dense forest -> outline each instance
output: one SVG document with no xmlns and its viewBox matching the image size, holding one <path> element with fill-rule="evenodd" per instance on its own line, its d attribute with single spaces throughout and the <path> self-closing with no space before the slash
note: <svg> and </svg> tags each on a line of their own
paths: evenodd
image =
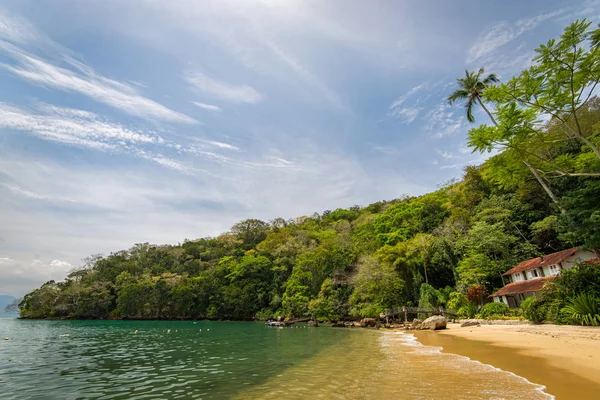
<svg viewBox="0 0 600 400">
<path fill-rule="evenodd" d="M 473 152 L 490 152 L 491 157 L 482 165 L 465 167 L 461 181 L 448 182 L 433 193 L 318 213 L 289 220 L 278 218 L 268 222 L 255 219 L 243 220 L 218 237 L 187 240 L 176 246 L 143 244 L 105 256 L 91 256 L 62 282 L 50 281 L 25 296 L 20 305 L 22 317 L 44 318 L 250 319 L 308 315 L 331 320 L 344 316 L 375 316 L 389 308 L 404 305 L 436 306 L 443 304 L 470 317 L 493 290 L 503 286 L 499 275 L 525 259 L 571 247 L 600 248 L 600 99 L 594 95 L 600 78 L 600 29 L 591 29 L 588 21 L 577 21 L 566 28 L 561 37 L 539 47 L 530 67 L 505 82 L 483 70 L 469 71 L 457 81 L 456 91 L 449 93 L 448 102 L 465 107 L 467 118 L 474 124 L 467 137 Z M 482 121 L 475 121 L 476 109 L 482 110 Z"/>
</svg>

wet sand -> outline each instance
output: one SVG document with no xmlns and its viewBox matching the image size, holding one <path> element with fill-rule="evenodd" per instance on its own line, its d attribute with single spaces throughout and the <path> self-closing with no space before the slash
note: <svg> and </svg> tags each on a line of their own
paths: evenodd
<svg viewBox="0 0 600 400">
<path fill-rule="evenodd" d="M 415 335 L 423 345 L 443 347 L 443 352 L 462 355 L 481 362 L 521 376 L 532 382 L 546 386 L 546 392 L 554 395 L 558 399 L 600 399 L 600 328 L 547 325 L 483 325 L 479 327 L 469 327 L 461 328 L 459 324 L 449 324 L 448 329 L 441 331 L 419 331 Z"/>
</svg>

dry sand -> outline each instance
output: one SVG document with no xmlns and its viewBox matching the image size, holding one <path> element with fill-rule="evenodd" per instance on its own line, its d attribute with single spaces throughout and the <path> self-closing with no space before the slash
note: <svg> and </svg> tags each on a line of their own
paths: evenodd
<svg viewBox="0 0 600 400">
<path fill-rule="evenodd" d="M 459 324 L 449 324 L 448 329 L 434 332 L 417 332 L 416 336 L 423 344 L 443 347 L 443 351 L 463 355 L 479 361 L 514 373 L 524 377 L 533 382 L 545 385 L 548 393 L 555 395 L 559 399 L 600 399 L 600 327 L 587 327 L 544 325 L 482 325 L 478 327 L 467 327 L 461 328 Z"/>
</svg>

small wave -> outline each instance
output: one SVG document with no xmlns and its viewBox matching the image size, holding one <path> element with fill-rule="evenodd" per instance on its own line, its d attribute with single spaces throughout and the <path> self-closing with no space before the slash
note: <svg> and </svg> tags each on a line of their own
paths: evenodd
<svg viewBox="0 0 600 400">
<path fill-rule="evenodd" d="M 495 366 L 478 361 L 462 355 L 451 353 L 442 353 L 443 347 L 432 346 L 428 346 L 421 344 L 414 335 L 402 332 L 396 332 L 400 337 L 396 340 L 400 341 L 402 345 L 413 348 L 410 352 L 412 354 L 427 355 L 434 355 L 446 357 L 452 357 L 465 364 L 477 365 L 494 372 L 507 374 L 529 385 L 533 385 L 533 389 L 549 399 L 555 399 L 555 396 L 545 392 L 547 386 L 532 382 L 525 378 L 512 372 L 504 370 Z M 461 362 L 452 363 L 458 368 L 462 368 L 461 367 Z"/>
</svg>

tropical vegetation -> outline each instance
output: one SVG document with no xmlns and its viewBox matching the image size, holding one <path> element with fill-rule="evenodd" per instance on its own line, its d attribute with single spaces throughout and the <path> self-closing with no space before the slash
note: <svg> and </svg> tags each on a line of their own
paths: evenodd
<svg viewBox="0 0 600 400">
<path fill-rule="evenodd" d="M 486 304 L 489 294 L 503 285 L 499 275 L 525 259 L 571 247 L 600 248 L 600 99 L 595 95 L 600 76 L 600 29 L 592 29 L 585 19 L 569 25 L 560 38 L 539 46 L 530 67 L 505 82 L 481 68 L 458 79 L 458 89 L 447 98 L 451 104 L 463 100 L 468 121 L 475 122 L 476 108 L 481 106 L 490 122 L 475 126 L 467 133 L 471 150 L 493 154 L 480 166 L 466 166 L 461 180 L 444 183 L 437 191 L 417 197 L 411 196 L 289 219 L 277 218 L 268 222 L 255 219 L 242 220 L 221 236 L 187 240 L 177 245 L 138 244 L 128 250 L 90 257 L 61 282 L 50 281 L 25 296 L 20 305 L 22 316 L 38 318 L 244 319 L 309 316 L 330 320 L 346 316 L 373 316 L 397 306 L 448 307 L 462 316 L 505 317 L 510 314 L 503 304 Z M 588 324 L 597 322 L 600 293 L 600 269 L 585 264 L 563 274 L 522 306 L 526 318 Z"/>
</svg>

